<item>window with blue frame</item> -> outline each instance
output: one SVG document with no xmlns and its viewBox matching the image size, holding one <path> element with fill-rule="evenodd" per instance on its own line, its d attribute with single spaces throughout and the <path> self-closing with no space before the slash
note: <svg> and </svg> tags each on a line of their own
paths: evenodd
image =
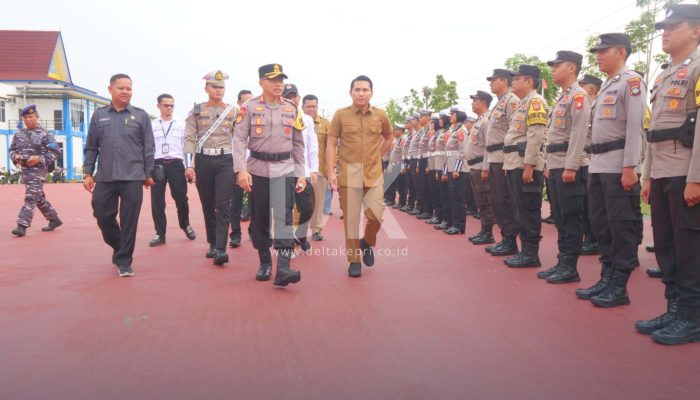
<svg viewBox="0 0 700 400">
<path fill-rule="evenodd" d="M 81 131 L 85 121 L 85 109 L 83 101 L 76 102 L 71 100 L 70 105 L 71 119 L 72 129 L 75 131 Z"/>
<path fill-rule="evenodd" d="M 5 101 L 0 100 L 0 123 L 2 123 L 6 122 L 6 110 Z"/>
</svg>

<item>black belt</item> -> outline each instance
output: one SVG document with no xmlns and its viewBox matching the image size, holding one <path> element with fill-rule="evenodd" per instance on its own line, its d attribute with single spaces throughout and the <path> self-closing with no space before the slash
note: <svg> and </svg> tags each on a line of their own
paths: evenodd
<svg viewBox="0 0 700 400">
<path fill-rule="evenodd" d="M 546 149 L 548 153 L 551 153 L 568 151 L 569 146 L 569 142 L 562 142 L 564 143 L 560 143 L 547 145 Z"/>
<path fill-rule="evenodd" d="M 291 158 L 291 152 L 275 153 L 268 153 L 264 152 L 250 151 L 250 156 L 253 158 L 264 161 L 282 161 Z"/>
<path fill-rule="evenodd" d="M 467 161 L 467 164 L 470 166 L 474 165 L 483 161 L 483 156 L 481 156 Z"/>
<path fill-rule="evenodd" d="M 183 160 L 179 158 L 173 158 L 171 159 L 155 159 L 155 162 L 161 164 L 167 165 L 178 162 L 183 162 Z"/>
<path fill-rule="evenodd" d="M 591 153 L 596 154 L 606 153 L 615 150 L 624 149 L 626 140 L 624 139 L 614 140 L 614 141 L 599 143 L 595 143 L 590 146 Z"/>
<path fill-rule="evenodd" d="M 527 142 L 521 142 L 514 145 L 504 145 L 503 148 L 503 152 L 506 153 L 518 152 L 520 154 L 519 155 L 523 156 L 525 152 L 527 144 Z"/>
<path fill-rule="evenodd" d="M 686 119 L 681 126 L 674 128 L 656 130 L 652 130 L 647 133 L 647 141 L 651 143 L 672 140 L 679 140 L 684 147 L 689 148 L 693 148 L 695 132 L 696 114 L 692 113 L 687 115 Z"/>
<path fill-rule="evenodd" d="M 489 145 L 491 146 L 486 146 L 486 151 L 489 152 L 493 152 L 501 150 L 504 148 L 504 144 L 502 143 L 497 143 L 499 144 Z"/>
</svg>

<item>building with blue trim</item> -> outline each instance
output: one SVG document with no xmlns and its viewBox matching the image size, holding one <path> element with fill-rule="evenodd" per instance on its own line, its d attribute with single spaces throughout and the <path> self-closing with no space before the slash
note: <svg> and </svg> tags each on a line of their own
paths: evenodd
<svg viewBox="0 0 700 400">
<path fill-rule="evenodd" d="M 91 114 L 98 108 L 110 103 L 110 99 L 100 96 L 94 91 L 75 85 L 72 80 L 62 39 L 60 32 L 52 31 L 0 31 L 0 168 L 11 169 L 12 164 L 9 158 L 9 148 L 15 131 L 22 127 L 19 113 L 27 104 L 36 104 L 41 125 L 52 132 L 63 151 L 62 159 L 57 160 L 57 166 L 65 169 L 67 179 L 79 179 L 82 175 L 83 151 Z"/>
</svg>

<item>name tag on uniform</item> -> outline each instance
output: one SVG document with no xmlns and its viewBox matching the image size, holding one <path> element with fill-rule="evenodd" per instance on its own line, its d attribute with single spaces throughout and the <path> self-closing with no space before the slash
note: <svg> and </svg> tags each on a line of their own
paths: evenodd
<svg viewBox="0 0 700 400">
<path fill-rule="evenodd" d="M 161 150 L 162 154 L 168 154 L 169 152 L 169 147 L 168 143 L 164 143 L 162 144 L 162 148 Z"/>
</svg>

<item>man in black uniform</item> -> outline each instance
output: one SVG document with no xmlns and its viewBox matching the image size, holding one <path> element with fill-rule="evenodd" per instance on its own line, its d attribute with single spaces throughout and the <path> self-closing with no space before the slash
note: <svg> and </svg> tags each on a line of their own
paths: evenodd
<svg viewBox="0 0 700 400">
<path fill-rule="evenodd" d="M 186 127 L 184 151 L 185 155 L 185 175 L 188 181 L 195 181 L 202 205 L 207 238 L 210 248 L 206 254 L 206 258 L 214 258 L 214 264 L 219 266 L 230 261 L 226 252 L 226 246 L 230 217 L 231 203 L 234 187 L 234 181 L 231 151 L 231 142 L 236 113 L 235 104 L 228 105 L 223 102 L 225 91 L 225 81 L 229 76 L 221 71 L 213 71 L 202 77 L 206 81 L 205 90 L 209 97 L 209 102 L 196 104 L 186 121 Z"/>
<path fill-rule="evenodd" d="M 84 151 L 83 178 L 83 187 L 92 194 L 92 209 L 105 242 L 114 249 L 112 261 L 118 268 L 120 277 L 133 276 L 132 261 L 138 221 L 143 198 L 142 185 L 147 188 L 155 184 L 151 176 L 154 160 L 154 139 L 149 115 L 142 109 L 130 105 L 132 94 L 132 80 L 127 74 L 117 74 L 111 77 L 108 89 L 112 98 L 111 104 L 95 111 L 91 119 Z M 93 177 L 98 156 L 97 175 Z M 116 219 L 118 212 L 120 219 L 118 224 Z"/>
<path fill-rule="evenodd" d="M 241 245 L 242 235 L 241 226 L 240 222 L 249 220 L 249 207 L 243 208 L 244 200 L 246 197 L 244 191 L 235 183 L 232 196 L 231 207 L 231 213 L 230 218 L 231 222 L 230 239 L 229 246 L 232 248 L 237 248 Z M 237 104 L 239 108 L 252 97 L 252 92 L 246 89 L 239 91 L 237 98 Z"/>
</svg>

